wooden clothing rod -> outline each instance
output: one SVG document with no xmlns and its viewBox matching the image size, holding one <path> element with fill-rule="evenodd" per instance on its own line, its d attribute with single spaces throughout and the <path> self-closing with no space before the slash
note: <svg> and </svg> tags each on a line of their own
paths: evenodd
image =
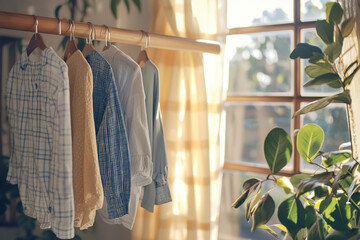
<svg viewBox="0 0 360 240">
<path fill-rule="evenodd" d="M 205 40 L 198 40 L 158 34 L 152 33 L 148 33 L 150 39 L 148 47 L 150 47 L 173 50 L 204 52 L 216 54 L 220 54 L 220 44 L 217 42 Z M 30 15 L 5 12 L 0 11 L 0 28 L 25 31 L 35 32 L 35 21 L 34 16 Z M 133 45 L 145 46 L 145 37 L 142 31 L 124 29 L 109 27 L 109 30 L 111 34 L 111 42 L 115 42 Z M 37 16 L 38 22 L 38 32 L 41 33 L 53 34 L 58 35 L 59 31 L 59 24 L 58 19 L 54 18 L 43 17 Z M 89 24 L 82 22 L 74 22 L 75 26 L 75 37 L 85 38 L 89 37 L 90 28 Z M 96 34 L 96 40 L 105 41 L 106 32 L 106 28 L 102 25 L 93 24 Z M 70 32 L 70 22 L 67 20 L 61 20 L 61 35 L 65 35 L 69 36 Z"/>
</svg>

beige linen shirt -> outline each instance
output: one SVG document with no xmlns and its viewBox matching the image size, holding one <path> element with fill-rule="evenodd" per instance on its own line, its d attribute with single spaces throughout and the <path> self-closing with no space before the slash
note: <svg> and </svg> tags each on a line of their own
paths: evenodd
<svg viewBox="0 0 360 240">
<path fill-rule="evenodd" d="M 78 227 L 82 230 L 91 227 L 94 222 L 97 209 L 101 209 L 103 205 L 104 195 L 99 166 L 97 149 L 93 110 L 93 75 L 90 67 L 80 50 L 77 50 L 67 61 L 69 75 L 70 95 L 71 121 L 72 134 L 73 176 L 73 183 L 75 206 L 75 217 L 74 226 Z"/>
</svg>

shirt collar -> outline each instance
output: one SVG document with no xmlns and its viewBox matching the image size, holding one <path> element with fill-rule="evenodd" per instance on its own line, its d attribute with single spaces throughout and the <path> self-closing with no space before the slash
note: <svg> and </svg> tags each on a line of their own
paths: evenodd
<svg viewBox="0 0 360 240">
<path fill-rule="evenodd" d="M 53 47 L 47 47 L 42 51 L 40 56 L 40 60 L 36 62 L 34 62 L 30 60 L 28 55 L 26 49 L 23 51 L 20 60 L 20 65 L 22 69 L 26 69 L 26 68 L 28 65 L 33 66 L 45 66 L 48 62 L 48 55 L 55 51 L 51 48 Z"/>
</svg>

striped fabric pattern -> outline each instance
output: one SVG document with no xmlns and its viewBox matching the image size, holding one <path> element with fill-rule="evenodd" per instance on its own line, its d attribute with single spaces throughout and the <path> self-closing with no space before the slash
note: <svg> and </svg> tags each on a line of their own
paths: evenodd
<svg viewBox="0 0 360 240">
<path fill-rule="evenodd" d="M 93 77 L 93 106 L 95 126 L 100 172 L 105 196 L 104 203 L 107 207 L 107 212 L 110 219 L 115 219 L 129 213 L 129 204 L 131 188 L 131 170 L 128 139 L 127 135 L 121 106 L 111 66 L 95 49 L 91 54 L 85 57 L 92 69 Z"/>
<path fill-rule="evenodd" d="M 9 75 L 6 87 L 6 96 L 7 112 L 11 129 L 11 153 L 7 180 L 13 184 L 18 184 L 20 196 L 25 214 L 38 220 L 42 229 L 51 228 L 58 238 L 65 239 L 74 238 L 74 200 L 72 178 L 72 149 L 68 69 L 64 61 L 58 57 L 52 48 L 48 47 L 41 52 L 35 50 L 31 55 L 35 60 L 29 58 L 25 50 L 20 60 L 16 62 Z"/>
</svg>

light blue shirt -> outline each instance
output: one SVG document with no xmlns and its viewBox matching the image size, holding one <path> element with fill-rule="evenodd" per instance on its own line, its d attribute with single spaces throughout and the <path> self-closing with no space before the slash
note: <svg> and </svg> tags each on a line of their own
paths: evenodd
<svg viewBox="0 0 360 240">
<path fill-rule="evenodd" d="M 160 205 L 172 201 L 169 187 L 167 179 L 168 173 L 168 162 L 166 152 L 166 147 L 159 101 L 159 76 L 157 68 L 149 59 L 142 70 L 143 82 L 146 99 L 146 109 L 150 140 L 151 144 L 153 167 L 153 180 L 151 184 L 144 187 L 144 193 L 141 206 L 148 211 L 153 212 L 154 205 Z"/>
<path fill-rule="evenodd" d="M 57 56 L 53 48 L 49 47 L 40 52 L 38 47 L 28 58 L 26 50 L 22 53 L 21 58 L 10 71 L 6 87 L 6 97 L 7 113 L 11 129 L 11 153 L 7 180 L 12 184 L 18 184 L 19 191 L 24 213 L 29 216 L 38 220 L 42 229 L 51 228 L 58 238 L 67 239 L 74 237 L 74 203 L 72 169 L 72 148 L 68 68 L 65 62 Z"/>
<path fill-rule="evenodd" d="M 121 107 L 118 96 L 117 88 L 115 84 L 112 69 L 108 62 L 95 50 L 90 54 L 86 58 L 92 70 L 93 76 L 93 103 L 95 126 L 100 172 L 105 196 L 104 203 L 107 202 L 107 213 L 110 219 L 118 218 L 128 213 L 129 209 L 129 203 L 131 187 L 131 170 L 129 154 L 129 150 L 126 130 Z"/>
</svg>

